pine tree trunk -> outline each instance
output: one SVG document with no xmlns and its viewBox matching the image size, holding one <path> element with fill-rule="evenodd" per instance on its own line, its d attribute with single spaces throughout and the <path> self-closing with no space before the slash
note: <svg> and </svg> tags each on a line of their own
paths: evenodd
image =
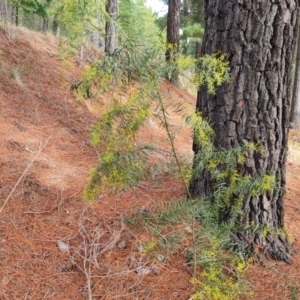
<svg viewBox="0 0 300 300">
<path fill-rule="evenodd" d="M 60 32 L 60 28 L 57 20 L 57 16 L 55 14 L 54 17 L 52 27 L 52 31 L 54 35 L 59 36 Z"/>
<path fill-rule="evenodd" d="M 48 31 L 49 27 L 49 22 L 48 18 L 43 18 L 42 21 L 42 32 L 46 33 Z"/>
<path fill-rule="evenodd" d="M 290 128 L 297 129 L 299 125 L 300 119 L 300 35 L 299 24 L 298 24 L 297 45 L 296 67 L 295 74 L 294 84 L 293 89 L 293 93 L 291 109 L 290 120 Z M 299 11 L 298 13 L 298 20 L 299 18 Z"/>
<path fill-rule="evenodd" d="M 186 17 L 190 15 L 190 7 L 191 5 L 190 0 L 184 0 L 183 3 L 184 4 L 183 11 L 183 15 Z"/>
<path fill-rule="evenodd" d="M 202 25 L 204 27 L 205 23 L 204 20 L 205 10 L 204 12 L 205 3 L 204 5 L 205 0 L 197 0 L 196 3 L 197 6 L 196 7 L 197 9 L 196 10 L 197 16 L 196 21 Z"/>
<path fill-rule="evenodd" d="M 184 0 L 183 3 L 183 27 L 189 26 L 191 22 L 191 18 L 189 18 L 191 10 L 191 6 L 190 0 Z M 188 48 L 189 38 L 187 35 L 183 45 L 181 46 L 182 48 L 182 52 L 184 55 L 188 55 Z"/>
<path fill-rule="evenodd" d="M 17 4 L 15 7 L 15 25 L 18 26 L 19 24 L 19 7 Z"/>
<path fill-rule="evenodd" d="M 201 54 L 201 43 L 197 41 L 196 43 L 195 56 L 196 59 L 200 58 Z"/>
<path fill-rule="evenodd" d="M 4 1 L 0 3 L 0 20 L 3 21 L 5 20 L 5 2 Z"/>
<path fill-rule="evenodd" d="M 175 69 L 172 75 L 171 76 L 170 80 L 174 85 L 178 86 L 178 73 L 176 69 L 176 54 L 178 53 L 179 49 L 179 41 L 180 19 L 180 0 L 169 0 L 167 20 L 167 42 L 166 61 L 175 65 Z"/>
<path fill-rule="evenodd" d="M 114 51 L 117 47 L 117 31 L 115 21 L 116 23 L 118 11 L 117 4 L 117 0 L 108 0 L 107 4 L 106 5 L 106 12 L 107 12 L 110 19 L 109 18 L 106 22 L 105 31 L 105 53 L 112 55 Z"/>
<path fill-rule="evenodd" d="M 244 164 L 240 170 L 240 175 L 250 175 L 254 177 L 265 174 L 276 175 L 280 192 L 255 197 L 250 196 L 244 201 L 242 225 L 253 224 L 260 226 L 270 226 L 276 230 L 284 226 L 284 197 L 289 117 L 291 85 L 292 62 L 296 38 L 298 0 L 275 0 L 271 1 L 243 0 L 230 1 L 226 0 L 207 0 L 205 6 L 205 15 L 206 25 L 202 48 L 202 54 L 210 54 L 218 52 L 226 53 L 230 62 L 231 74 L 231 82 L 220 88 L 215 96 L 209 95 L 206 88 L 201 88 L 198 94 L 197 103 L 197 108 L 210 122 L 215 132 L 215 146 L 219 149 L 228 149 L 241 146 L 247 142 L 258 143 L 263 150 L 261 153 L 249 153 Z M 242 232 L 234 238 L 245 244 L 259 244 L 272 258 L 289 261 L 288 244 L 287 240 L 278 235 L 265 238 L 260 233 Z M 210 195 L 212 183 L 208 171 L 194 179 L 190 187 L 193 196 Z M 194 147 L 195 154 L 199 152 L 198 148 Z"/>
</svg>

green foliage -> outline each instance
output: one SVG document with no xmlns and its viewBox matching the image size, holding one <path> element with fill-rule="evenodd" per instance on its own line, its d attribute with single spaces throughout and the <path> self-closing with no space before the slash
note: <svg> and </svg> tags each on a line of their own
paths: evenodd
<svg viewBox="0 0 300 300">
<path fill-rule="evenodd" d="M 197 59 L 192 58 L 192 57 L 179 54 L 179 56 L 177 60 L 178 67 L 181 73 L 182 72 L 188 70 L 193 70 L 193 73 L 196 75 L 194 71 L 197 63 Z"/>
<path fill-rule="evenodd" d="M 149 103 L 140 91 L 132 95 L 128 101 L 123 103 L 113 98 L 113 107 L 105 112 L 99 119 L 96 125 L 92 127 L 91 134 L 91 138 L 93 146 L 100 146 L 103 150 L 99 159 L 98 171 L 102 178 L 101 181 L 103 186 L 110 186 L 117 190 L 127 186 L 133 186 L 138 182 L 144 179 L 145 175 L 145 162 L 151 152 L 155 149 L 149 145 L 141 145 L 136 147 L 134 143 L 136 134 L 144 122 L 150 114 Z M 137 101 L 140 105 L 137 106 Z M 139 110 L 135 109 L 139 107 Z"/>
<path fill-rule="evenodd" d="M 181 1 L 181 8 L 180 27 L 182 31 L 180 35 L 180 52 L 191 57 L 195 57 L 196 41 L 201 43 L 204 32 L 204 0 L 192 0 L 190 1 Z M 163 16 L 157 16 L 155 21 L 160 30 L 160 34 L 165 40 L 165 36 L 167 25 L 167 13 Z M 168 1 L 161 1 L 166 5 L 168 5 Z"/>
<path fill-rule="evenodd" d="M 167 25 L 167 13 L 165 16 L 157 17 L 156 16 L 155 23 L 158 27 L 160 31 L 160 35 L 162 35 L 163 31 L 165 33 Z"/>
<path fill-rule="evenodd" d="M 83 194 L 83 198 L 88 201 L 93 201 L 97 195 L 98 196 L 101 192 L 101 188 L 99 184 L 99 183 L 101 180 L 99 173 L 97 169 L 98 168 L 92 168 L 90 171 L 90 172 L 88 180 L 88 185 L 85 189 Z"/>
<path fill-rule="evenodd" d="M 196 37 L 204 34 L 204 30 L 200 23 L 194 23 L 194 24 L 184 27 L 183 34 L 186 37 Z"/>
<path fill-rule="evenodd" d="M 145 178 L 145 173 L 146 162 L 150 154 L 155 149 L 150 145 L 135 145 L 135 139 L 138 132 L 142 125 L 151 115 L 150 104 L 151 95 L 153 92 L 153 86 L 149 79 L 150 73 L 145 74 L 145 68 L 140 68 L 149 57 L 144 55 L 139 60 L 135 52 L 130 52 L 127 46 L 115 51 L 112 56 L 106 56 L 102 62 L 95 62 L 82 78 L 82 87 L 87 95 L 91 95 L 90 90 L 93 88 L 103 92 L 108 91 L 117 85 L 120 91 L 129 89 L 134 82 L 143 82 L 143 87 L 139 87 L 132 89 L 130 98 L 126 100 L 114 97 L 111 101 L 110 106 L 91 129 L 91 136 L 92 144 L 102 149 L 99 159 L 98 171 L 101 176 L 101 183 L 102 187 L 109 186 L 116 190 L 131 187 Z"/>
<path fill-rule="evenodd" d="M 60 26 L 61 30 L 64 34 L 64 40 L 70 47 L 77 48 L 81 45 L 86 45 L 89 43 L 91 34 L 96 33 L 105 36 L 105 21 L 111 20 L 105 9 L 106 1 L 102 0 L 53 0 L 48 10 L 49 14 L 53 17 Z M 144 1 L 140 0 L 136 1 L 130 0 L 119 1 L 118 22 L 115 24 L 118 29 L 118 35 L 121 47 L 125 43 L 136 43 L 145 47 L 159 47 L 159 42 L 158 29 L 155 23 L 155 19 L 150 10 L 145 5 Z"/>
<path fill-rule="evenodd" d="M 295 300 L 299 299 L 299 283 L 292 283 L 290 287 L 290 300 Z"/>
<path fill-rule="evenodd" d="M 235 300 L 239 299 L 239 296 L 245 292 L 241 288 L 240 283 L 231 277 L 226 277 L 220 268 L 212 265 L 207 268 L 207 270 L 203 271 L 199 277 L 192 278 L 192 282 L 196 287 L 198 291 L 192 295 L 191 299 L 196 300 Z M 207 254 L 211 259 L 215 259 L 215 252 L 211 252 Z"/>
<path fill-rule="evenodd" d="M 209 94 L 216 94 L 217 88 L 229 82 L 230 82 L 229 62 L 227 60 L 225 54 L 217 53 L 210 55 L 206 55 L 197 59 L 190 56 L 181 54 L 171 45 L 167 45 L 167 49 L 169 52 L 170 59 L 165 69 L 165 77 L 170 80 L 173 74 L 183 74 L 187 72 L 191 74 L 188 81 L 194 85 L 197 89 L 202 86 L 207 86 Z"/>
<path fill-rule="evenodd" d="M 48 10 L 49 14 L 55 17 L 56 20 L 61 27 L 62 31 L 65 32 L 65 38 L 67 43 L 72 47 L 76 48 L 82 44 L 86 44 L 89 40 L 90 34 L 95 31 L 98 32 L 103 33 L 104 23 L 106 13 L 105 12 L 105 0 L 53 0 Z"/>
<path fill-rule="evenodd" d="M 155 18 L 152 13 L 151 9 L 147 8 L 144 0 L 139 0 L 135 1 L 131 0 L 122 0 L 119 4 L 118 24 L 123 32 L 119 35 L 120 40 L 130 41 L 138 45 L 142 45 L 146 48 L 152 47 L 159 47 L 160 41 L 158 33 L 159 29 L 155 23 Z"/>
<path fill-rule="evenodd" d="M 242 209 L 244 198 L 250 195 L 255 196 L 268 193 L 272 193 L 276 187 L 276 180 L 274 176 L 266 175 L 256 178 L 254 178 L 248 175 L 242 176 L 238 173 L 238 166 L 243 163 L 247 154 L 256 151 L 260 151 L 259 146 L 249 143 L 239 148 L 232 149 L 228 151 L 220 151 L 214 147 L 213 143 L 214 137 L 214 133 L 207 121 L 203 120 L 200 114 L 193 114 L 188 120 L 194 130 L 194 143 L 197 144 L 200 150 L 194 159 L 193 177 L 197 177 L 200 173 L 205 171 L 209 173 L 214 183 L 212 197 L 212 204 L 215 208 L 215 215 L 219 222 L 232 220 L 230 221 L 234 224 L 238 216 L 243 214 Z M 225 215 L 229 216 L 227 220 L 221 220 L 220 217 Z"/>
<path fill-rule="evenodd" d="M 135 138 L 142 125 L 151 117 L 157 119 L 158 123 L 166 130 L 167 137 L 172 146 L 174 158 L 181 177 L 187 186 L 187 173 L 191 169 L 185 166 L 180 166 L 178 157 L 174 150 L 174 141 L 182 126 L 170 126 L 168 119 L 168 115 L 165 108 L 163 97 L 159 89 L 159 82 L 172 66 L 160 63 L 160 50 L 154 49 L 146 49 L 142 46 L 135 46 L 129 43 L 117 50 L 110 56 L 106 56 L 103 61 L 93 63 L 89 69 L 85 71 L 80 81 L 79 92 L 86 97 L 96 95 L 91 91 L 104 92 L 112 91 L 116 86 L 120 92 L 130 90 L 131 97 L 126 101 L 120 97 L 115 97 L 111 100 L 110 107 L 99 119 L 98 123 L 91 130 L 92 143 L 101 148 L 98 170 L 103 178 L 101 182 L 103 186 L 113 186 L 117 189 L 128 186 L 132 186 L 145 178 L 146 162 L 152 152 L 156 151 L 155 147 L 148 145 L 135 145 Z M 187 111 L 186 107 L 179 101 L 174 101 L 172 108 L 174 112 L 186 115 Z"/>
<path fill-rule="evenodd" d="M 20 72 L 19 68 L 11 68 L 9 71 L 9 76 L 12 80 L 13 79 L 17 80 L 20 76 Z"/>
<path fill-rule="evenodd" d="M 250 295 L 249 288 L 243 278 L 244 276 L 244 272 L 250 263 L 242 258 L 244 257 L 231 252 L 230 250 L 224 251 L 224 246 L 230 244 L 229 240 L 229 236 L 227 236 L 227 243 L 222 244 L 226 235 L 220 235 L 217 230 L 216 232 L 212 232 L 212 236 L 209 241 L 209 247 L 202 249 L 197 263 L 204 269 L 199 275 L 192 278 L 191 280 L 197 291 L 192 295 L 191 299 L 200 300 L 224 300 L 239 299 L 241 295 Z"/>
<path fill-rule="evenodd" d="M 183 27 L 183 31 L 180 37 L 181 43 L 181 52 L 185 54 L 186 55 L 190 55 L 188 56 L 193 57 L 195 56 L 196 48 L 196 42 L 201 42 L 204 34 L 204 29 L 200 23 L 192 23 Z"/>
<path fill-rule="evenodd" d="M 12 5 L 17 6 L 22 9 L 28 12 L 32 12 L 44 18 L 47 18 L 48 16 L 48 15 L 45 8 L 39 1 L 35 0 L 9 0 L 9 1 Z"/>
<path fill-rule="evenodd" d="M 197 74 L 194 79 L 198 86 L 206 85 L 210 94 L 216 94 L 216 88 L 230 81 L 229 67 L 229 63 L 227 59 L 225 54 L 220 53 L 216 53 L 211 55 L 206 55 L 200 58 L 198 64 L 198 70 Z"/>
<path fill-rule="evenodd" d="M 157 87 L 156 83 L 158 79 L 158 74 L 154 71 L 154 67 L 157 62 L 157 50 L 142 50 L 143 54 L 136 51 L 137 49 L 130 43 L 126 43 L 123 47 L 116 49 L 112 55 L 104 57 L 103 61 L 97 61 L 93 62 L 83 75 L 81 79 L 85 90 L 92 89 L 102 92 L 106 92 L 112 90 L 116 85 L 121 91 L 126 89 L 135 83 L 138 83 L 144 86 L 143 97 L 144 99 L 146 94 L 148 94 L 148 98 L 152 98 L 152 91 Z M 90 91 L 89 95 L 93 95 Z M 139 47 L 141 50 L 143 47 Z"/>
<path fill-rule="evenodd" d="M 194 266 L 194 275 L 191 281 L 195 285 L 196 291 L 191 299 L 210 299 L 212 300 L 235 299 L 242 295 L 249 295 L 249 289 L 244 279 L 244 272 L 248 267 L 250 262 L 244 259 L 244 254 L 235 252 L 230 238 L 232 227 L 228 224 L 223 224 L 221 227 L 215 217 L 213 208 L 207 201 L 191 200 L 187 201 L 177 202 L 173 201 L 167 202 L 164 208 L 155 214 L 139 214 L 136 218 L 128 220 L 128 224 L 137 230 L 143 228 L 145 228 L 154 235 L 155 245 L 155 250 L 167 257 L 173 253 L 186 251 L 186 258 L 189 266 Z M 192 236 L 193 243 L 190 249 L 182 249 L 180 244 L 183 239 L 190 240 Z M 198 274 L 195 267 L 199 267 L 202 271 Z M 174 231 L 176 231 L 176 236 L 174 236 Z"/>
<path fill-rule="evenodd" d="M 143 247 L 143 251 L 146 255 L 150 255 L 155 249 L 157 245 L 157 243 L 153 241 L 149 241 L 151 242 L 147 242 L 145 246 Z"/>
</svg>

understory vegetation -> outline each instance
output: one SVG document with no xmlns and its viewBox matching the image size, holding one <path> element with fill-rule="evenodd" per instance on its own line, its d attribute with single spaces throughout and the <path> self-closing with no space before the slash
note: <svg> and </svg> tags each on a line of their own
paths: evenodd
<svg viewBox="0 0 300 300">
<path fill-rule="evenodd" d="M 187 262 L 193 270 L 192 282 L 197 290 L 191 299 L 237 299 L 241 294 L 250 293 L 243 277 L 244 270 L 250 265 L 251 249 L 243 249 L 233 243 L 232 234 L 246 229 L 236 227 L 237 220 L 242 217 L 242 208 L 244 197 L 272 192 L 276 189 L 276 181 L 274 177 L 267 175 L 255 178 L 248 176 L 240 177 L 237 170 L 239 165 L 244 162 L 247 153 L 261 150 L 259 145 L 250 144 L 228 151 L 219 151 L 213 146 L 214 133 L 207 121 L 202 118 L 200 113 L 195 113 L 190 105 L 174 99 L 167 92 L 160 89 L 161 80 L 173 71 L 196 70 L 193 83 L 197 85 L 206 85 L 210 93 L 215 93 L 217 88 L 230 80 L 226 55 L 220 53 L 195 60 L 181 55 L 176 60 L 176 65 L 163 63 L 159 58 L 163 55 L 157 50 L 145 49 L 129 43 L 114 52 L 113 56 L 107 56 L 101 61 L 96 61 L 83 74 L 79 97 L 91 97 L 97 93 L 104 92 L 111 95 L 108 107 L 91 129 L 91 142 L 99 151 L 99 164 L 91 170 L 89 179 L 83 197 L 88 201 L 94 201 L 100 193 L 106 190 L 117 192 L 133 187 L 145 179 L 151 180 L 151 172 L 156 169 L 162 169 L 162 165 L 155 160 L 156 155 L 162 153 L 169 158 L 169 164 L 163 171 L 181 179 L 186 189 L 188 200 L 184 199 L 180 202 L 167 204 L 164 210 L 157 214 L 142 214 L 128 220 L 128 225 L 134 225 L 134 228 L 147 228 L 154 238 L 145 247 L 145 253 L 150 256 L 159 249 L 168 253 L 178 250 L 185 234 L 165 234 L 165 228 L 174 227 L 184 224 L 192 234 L 192 244 L 186 255 Z M 189 182 L 192 177 L 204 171 L 209 172 L 215 182 L 212 197 L 208 199 L 193 199 L 189 192 Z M 194 169 L 190 160 L 180 155 L 175 146 L 179 132 L 187 127 L 193 132 L 195 142 L 201 149 L 194 162 Z M 153 119 L 165 132 L 164 144 L 169 146 L 165 149 L 160 149 L 157 145 L 143 142 L 138 138 L 143 126 Z M 171 122 L 170 114 L 178 115 L 182 120 L 182 124 Z M 126 101 L 121 95 L 125 92 L 131 96 Z M 228 217 L 225 221 L 220 219 L 225 210 Z M 254 230 L 267 230 L 264 228 L 255 228 Z"/>
</svg>

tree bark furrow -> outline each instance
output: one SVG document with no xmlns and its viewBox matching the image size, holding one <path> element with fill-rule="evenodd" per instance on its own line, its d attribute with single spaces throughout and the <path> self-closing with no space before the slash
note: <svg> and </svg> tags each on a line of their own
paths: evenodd
<svg viewBox="0 0 300 300">
<path fill-rule="evenodd" d="M 231 82 L 225 86 L 221 87 L 216 95 L 209 95 L 206 88 L 201 88 L 198 94 L 197 108 L 211 123 L 216 134 L 215 145 L 220 149 L 229 149 L 243 145 L 247 142 L 258 143 L 262 149 L 262 153 L 249 153 L 244 164 L 241 168 L 241 175 L 257 176 L 267 174 L 276 176 L 280 189 L 284 192 L 285 184 L 285 166 L 287 154 L 287 145 L 291 89 L 291 74 L 297 24 L 297 13 L 298 3 L 294 0 L 275 0 L 271 1 L 239 0 L 234 1 L 220 0 L 206 0 L 206 28 L 202 46 L 202 54 L 210 54 L 218 52 L 226 53 L 230 62 L 231 74 Z M 246 199 L 244 203 L 244 223 L 253 223 L 263 226 L 268 224 L 276 228 L 283 227 L 283 207 L 284 193 L 278 192 Z M 211 191 L 211 183 L 208 172 L 198 176 L 191 185 L 192 194 L 201 195 Z M 279 246 L 274 244 L 269 248 L 272 255 L 284 256 L 281 241 Z M 201 150 L 194 148 L 196 154 Z"/>
</svg>

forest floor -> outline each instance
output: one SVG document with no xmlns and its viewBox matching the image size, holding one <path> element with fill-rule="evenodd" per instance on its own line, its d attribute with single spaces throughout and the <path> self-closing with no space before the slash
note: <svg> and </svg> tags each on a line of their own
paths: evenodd
<svg viewBox="0 0 300 300">
<path fill-rule="evenodd" d="M 125 224 L 126 218 L 154 210 L 166 200 L 179 200 L 185 198 L 185 189 L 180 181 L 169 176 L 156 175 L 159 184 L 152 186 L 146 182 L 129 191 L 117 194 L 103 193 L 93 205 L 82 201 L 82 194 L 90 169 L 97 164 L 98 151 L 90 145 L 89 130 L 108 103 L 108 95 L 99 96 L 96 100 L 86 100 L 79 102 L 70 92 L 70 86 L 79 76 L 82 69 L 59 53 L 58 42 L 56 38 L 31 32 L 24 29 L 9 28 L 0 30 L 0 248 L 0 300 L 23 299 L 54 299 L 58 300 L 87 299 L 92 294 L 94 299 L 115 299 L 188 300 L 194 290 L 190 281 L 193 271 L 186 263 L 186 252 L 192 238 L 188 232 L 180 248 L 175 252 L 152 256 L 146 255 L 143 250 L 151 243 L 151 235 L 145 231 Z M 300 131 L 291 131 L 287 175 L 287 194 L 285 204 L 286 228 L 293 238 L 296 251 L 292 266 L 266 259 L 248 269 L 246 276 L 254 293 L 251 299 L 300 299 L 300 219 Z M 163 82 L 162 89 L 167 90 L 174 97 L 190 105 L 195 105 L 195 98 L 184 91 Z M 182 155 L 192 157 L 192 139 L 190 131 L 183 131 L 177 141 Z M 155 124 L 148 122 L 139 138 L 156 141 L 163 131 Z M 87 283 L 91 277 L 92 292 Z M 92 55 L 101 55 L 94 51 Z"/>
</svg>

